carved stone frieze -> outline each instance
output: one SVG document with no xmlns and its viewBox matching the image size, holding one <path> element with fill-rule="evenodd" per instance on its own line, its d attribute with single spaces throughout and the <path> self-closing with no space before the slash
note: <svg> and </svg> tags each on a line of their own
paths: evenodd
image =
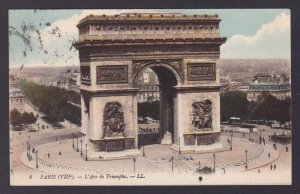
<svg viewBox="0 0 300 194">
<path fill-rule="evenodd" d="M 126 65 L 118 65 L 116 66 L 97 66 L 97 84 L 101 84 L 118 83 L 127 83 L 128 81 L 128 66 Z"/>
<path fill-rule="evenodd" d="M 81 77 L 81 83 L 84 85 L 90 85 L 91 83 L 90 67 L 88 66 L 82 66 L 80 67 Z"/>
<path fill-rule="evenodd" d="M 206 99 L 202 100 L 196 99 L 192 104 L 192 126 L 195 131 L 202 130 L 212 129 L 212 103 L 210 100 Z"/>
<path fill-rule="evenodd" d="M 171 54 L 175 55 L 176 54 L 182 55 L 186 54 L 191 55 L 191 54 L 212 53 L 219 53 L 219 47 L 212 45 L 207 45 L 203 47 L 196 44 L 194 45 L 142 45 L 129 46 L 131 45 L 121 46 L 123 45 L 106 46 L 90 48 L 82 50 L 80 50 L 80 60 L 83 61 L 93 61 L 93 58 L 109 56 L 115 56 L 128 55 L 133 56 L 145 55 L 150 56 L 157 55 L 158 52 L 161 55 L 167 55 L 167 56 Z"/>
<path fill-rule="evenodd" d="M 103 136 L 102 138 L 106 137 L 119 136 L 124 136 L 125 127 L 124 116 L 122 105 L 118 102 L 108 102 L 105 106 L 104 110 L 103 119 L 102 129 L 103 131 Z"/>
<path fill-rule="evenodd" d="M 188 81 L 194 81 L 211 80 L 215 80 L 216 78 L 216 74 L 215 63 L 189 63 L 191 64 L 187 64 L 187 69 L 188 71 L 187 76 Z"/>
<path fill-rule="evenodd" d="M 142 69 L 147 66 L 149 65 L 151 66 L 153 64 L 159 64 L 161 63 L 169 66 L 173 68 L 181 78 L 182 80 L 183 78 L 183 73 L 182 60 L 136 60 L 138 61 L 133 61 L 132 66 L 132 74 L 135 75 Z"/>
</svg>

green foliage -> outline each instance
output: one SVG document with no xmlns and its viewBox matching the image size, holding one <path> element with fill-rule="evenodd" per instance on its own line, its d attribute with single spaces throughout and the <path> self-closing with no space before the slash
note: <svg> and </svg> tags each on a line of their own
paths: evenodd
<svg viewBox="0 0 300 194">
<path fill-rule="evenodd" d="M 268 95 L 263 96 L 257 107 L 253 112 L 252 117 L 269 120 L 275 120 L 279 122 L 280 124 L 284 124 L 286 122 L 290 121 L 290 110 L 291 112 L 290 105 L 290 98 L 288 98 L 284 100 L 280 100 L 276 98 L 271 95 L 267 94 Z"/>
<path fill-rule="evenodd" d="M 15 127 L 21 124 L 21 118 L 22 114 L 16 109 L 12 109 L 14 110 L 10 111 L 10 124 Z"/>
<path fill-rule="evenodd" d="M 22 115 L 18 110 L 14 109 L 10 112 L 10 121 L 11 125 L 15 126 L 14 127 L 22 125 L 29 125 L 34 123 L 38 120 L 37 119 L 32 112 L 30 113 L 26 112 L 25 111 Z"/>
<path fill-rule="evenodd" d="M 32 112 L 30 113 L 24 112 L 21 117 L 21 123 L 25 125 L 29 125 L 35 123 L 37 119 Z"/>
<path fill-rule="evenodd" d="M 80 108 L 73 106 L 66 102 L 70 101 L 80 105 L 80 94 L 76 93 L 76 92 L 58 88 L 59 87 L 39 85 L 33 82 L 29 82 L 21 79 L 21 88 L 27 99 L 32 102 L 32 104 L 36 106 L 39 110 L 45 114 L 45 119 L 51 123 L 63 122 L 65 118 L 66 119 L 75 124 L 80 125 L 81 121 L 81 113 Z"/>
<path fill-rule="evenodd" d="M 155 101 L 153 102 L 143 102 L 138 104 L 138 116 L 141 117 L 150 117 L 156 120 L 159 120 L 160 116 L 160 105 L 159 101 Z"/>
<path fill-rule="evenodd" d="M 245 92 L 237 91 L 230 91 L 221 96 L 221 119 L 222 121 L 226 121 L 231 117 L 244 117 L 247 115 L 248 111 L 248 107 L 249 103 L 247 100 L 247 95 Z"/>
<path fill-rule="evenodd" d="M 290 121 L 290 115 L 291 111 L 290 106 L 290 97 L 284 100 L 280 100 L 267 93 L 263 93 L 258 99 L 258 101 L 254 102 L 247 102 L 247 96 L 245 92 L 237 91 L 230 91 L 221 96 L 221 121 L 227 121 L 231 117 L 249 118 L 253 119 L 266 120 L 275 120 L 282 124 L 286 122 Z"/>
</svg>

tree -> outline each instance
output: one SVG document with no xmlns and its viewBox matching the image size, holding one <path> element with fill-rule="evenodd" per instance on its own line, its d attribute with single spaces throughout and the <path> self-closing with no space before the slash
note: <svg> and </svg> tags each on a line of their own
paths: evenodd
<svg viewBox="0 0 300 194">
<path fill-rule="evenodd" d="M 14 127 L 15 127 L 21 124 L 21 114 L 17 109 L 13 109 L 10 113 L 10 124 Z"/>
<path fill-rule="evenodd" d="M 257 104 L 255 110 L 253 111 L 253 115 L 254 117 L 259 119 L 276 120 L 280 125 L 285 124 L 285 123 L 290 121 L 290 110 L 291 112 L 290 105 L 290 98 L 286 98 L 285 100 L 280 100 L 269 94 L 266 95 L 261 98 L 261 101 L 257 102 Z"/>
<path fill-rule="evenodd" d="M 31 113 L 25 112 L 24 112 L 21 117 L 21 120 L 22 124 L 27 125 L 25 126 L 35 123 L 37 119 L 36 118 L 32 112 Z"/>
<path fill-rule="evenodd" d="M 226 121 L 231 117 L 243 117 L 247 116 L 248 112 L 247 108 L 248 108 L 249 103 L 247 100 L 247 96 L 245 92 L 237 91 L 230 91 L 221 96 L 221 119 L 222 121 Z"/>
</svg>

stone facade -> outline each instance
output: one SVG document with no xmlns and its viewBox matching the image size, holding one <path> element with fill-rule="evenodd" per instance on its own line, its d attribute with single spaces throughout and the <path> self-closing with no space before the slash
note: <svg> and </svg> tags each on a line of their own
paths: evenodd
<svg viewBox="0 0 300 194">
<path fill-rule="evenodd" d="M 17 81 L 14 75 L 10 75 L 9 84 L 9 111 L 11 111 L 15 109 L 22 113 L 25 111 L 25 97 L 21 90 L 20 89 L 20 84 L 18 80 Z"/>
<path fill-rule="evenodd" d="M 138 92 L 137 79 L 140 72 L 147 68 L 152 69 L 156 74 L 160 83 L 159 85 L 161 110 L 160 125 L 161 144 L 173 144 L 173 149 L 185 151 L 192 150 L 196 148 L 213 149 L 218 144 L 220 132 L 220 92 L 218 60 L 220 53 L 220 45 L 224 43 L 226 38 L 220 37 L 219 28 L 220 20 L 217 15 L 198 15 L 188 16 L 180 14 L 133 14 L 110 15 L 95 16 L 91 15 L 81 20 L 77 26 L 79 30 L 79 39 L 74 46 L 79 50 L 80 64 L 85 76 L 81 78 L 82 107 L 82 131 L 85 135 L 85 140 L 90 150 L 100 155 L 111 151 L 132 150 L 137 150 L 138 127 L 137 122 L 137 96 Z M 123 107 L 124 122 L 126 126 L 123 135 L 108 138 L 103 135 L 103 113 L 106 103 L 117 102 Z M 194 100 L 211 102 L 209 112 L 202 115 L 206 117 L 209 113 L 212 121 L 210 125 L 205 125 L 204 129 L 195 131 L 192 127 L 193 104 Z"/>
<path fill-rule="evenodd" d="M 247 91 L 247 100 L 250 101 L 257 101 L 259 96 L 264 93 L 267 93 L 275 97 L 280 100 L 283 100 L 291 96 L 291 86 L 290 81 L 286 75 L 270 75 L 265 73 L 261 73 L 254 76 L 253 83 L 250 83 L 249 88 Z"/>
</svg>

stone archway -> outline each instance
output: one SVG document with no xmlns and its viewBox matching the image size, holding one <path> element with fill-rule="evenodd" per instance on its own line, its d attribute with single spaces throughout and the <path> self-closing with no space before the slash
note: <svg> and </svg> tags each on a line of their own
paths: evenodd
<svg viewBox="0 0 300 194">
<path fill-rule="evenodd" d="M 220 134 L 220 89 L 218 61 L 220 53 L 220 45 L 224 43 L 226 38 L 220 37 L 219 26 L 220 18 L 216 15 L 196 15 L 190 16 L 179 14 L 139 14 L 121 14 L 117 16 L 98 16 L 90 15 L 82 19 L 77 26 L 79 30 L 79 39 L 74 45 L 79 51 L 81 75 L 82 114 L 82 132 L 85 136 L 85 141 L 92 156 L 111 157 L 121 157 L 125 155 L 138 154 L 137 94 L 138 90 L 134 83 L 137 74 L 146 67 L 150 67 L 158 75 L 161 85 L 161 112 L 163 117 L 160 124 L 162 128 L 162 143 L 173 144 L 172 148 L 178 151 L 211 151 L 220 148 L 219 140 Z M 104 135 L 105 131 L 113 131 L 108 135 Z M 113 154 L 118 150 L 118 154 Z M 116 114 L 123 116 L 114 116 Z"/>
<path fill-rule="evenodd" d="M 176 132 L 175 125 L 176 119 L 174 122 L 174 99 L 176 92 L 175 86 L 181 85 L 181 81 L 180 77 L 176 71 L 168 62 L 153 61 L 149 61 L 144 61 L 145 65 L 144 65 L 135 73 L 133 81 L 133 86 L 136 87 L 136 82 L 138 75 L 142 72 L 147 68 L 149 68 L 153 70 L 157 76 L 159 81 L 160 110 L 159 137 L 160 138 L 158 143 L 163 144 L 174 144 L 174 135 Z"/>
</svg>

